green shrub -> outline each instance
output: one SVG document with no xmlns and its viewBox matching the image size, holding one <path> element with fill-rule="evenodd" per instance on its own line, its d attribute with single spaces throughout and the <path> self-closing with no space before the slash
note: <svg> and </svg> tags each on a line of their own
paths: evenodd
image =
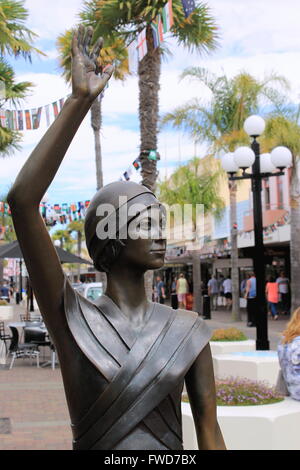
<svg viewBox="0 0 300 470">
<path fill-rule="evenodd" d="M 269 386 L 263 382 L 252 381 L 244 378 L 234 378 L 230 377 L 230 378 L 220 380 L 216 380 L 216 390 L 217 406 L 253 406 L 258 405 L 271 404 L 283 401 L 284 397 L 277 393 L 274 388 Z M 182 401 L 187 402 L 189 401 L 187 395 L 183 395 Z"/>
<path fill-rule="evenodd" d="M 211 341 L 244 341 L 248 339 L 243 332 L 233 327 L 234 328 L 221 329 L 217 329 L 213 331 L 213 335 L 211 339 Z"/>
</svg>

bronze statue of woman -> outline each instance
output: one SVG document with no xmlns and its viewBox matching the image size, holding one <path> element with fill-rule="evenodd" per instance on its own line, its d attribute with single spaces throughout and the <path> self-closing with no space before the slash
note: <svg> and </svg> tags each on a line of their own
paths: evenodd
<svg viewBox="0 0 300 470">
<path fill-rule="evenodd" d="M 74 449 L 118 450 L 182 450 L 181 393 L 185 382 L 193 413 L 199 449 L 224 449 L 225 445 L 217 422 L 215 388 L 212 361 L 209 345 L 210 333 L 204 321 L 194 312 L 173 309 L 147 300 L 144 284 L 144 273 L 150 269 L 157 269 L 163 265 L 166 242 L 162 234 L 163 211 L 154 194 L 145 187 L 131 182 L 112 183 L 99 190 L 91 202 L 86 217 L 85 226 L 87 246 L 96 268 L 107 273 L 107 290 L 96 306 L 75 292 L 64 274 L 56 252 L 39 211 L 39 204 L 52 181 L 74 136 L 92 103 L 103 90 L 113 71 L 111 65 L 103 70 L 97 63 L 102 44 L 101 39 L 91 48 L 93 29 L 80 26 L 74 34 L 72 44 L 72 93 L 55 121 L 30 156 L 20 172 L 8 197 L 16 231 L 40 310 L 57 349 L 72 426 Z M 124 241 L 120 235 L 121 225 L 107 238 L 99 236 L 99 223 L 109 226 L 108 217 L 99 215 L 98 208 L 105 204 L 111 204 L 120 223 L 121 202 L 126 198 L 129 209 L 135 204 L 142 205 L 146 210 L 135 213 L 125 221 L 125 226 L 136 220 L 136 234 L 151 230 L 152 238 L 141 236 L 129 237 Z M 160 214 L 153 223 L 152 209 Z"/>
</svg>

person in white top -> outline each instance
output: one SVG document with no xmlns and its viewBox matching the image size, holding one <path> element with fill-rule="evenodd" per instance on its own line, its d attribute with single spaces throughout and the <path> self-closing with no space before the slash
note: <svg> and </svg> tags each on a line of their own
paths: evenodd
<svg viewBox="0 0 300 470">
<path fill-rule="evenodd" d="M 228 310 L 231 308 L 232 302 L 232 282 L 230 276 L 226 276 L 228 277 L 223 281 L 224 294 L 226 301 L 226 306 Z"/>
<path fill-rule="evenodd" d="M 275 280 L 278 284 L 282 313 L 286 315 L 288 315 L 289 311 L 289 287 L 290 283 L 289 279 L 285 276 L 285 272 L 281 270 L 279 277 Z"/>
</svg>

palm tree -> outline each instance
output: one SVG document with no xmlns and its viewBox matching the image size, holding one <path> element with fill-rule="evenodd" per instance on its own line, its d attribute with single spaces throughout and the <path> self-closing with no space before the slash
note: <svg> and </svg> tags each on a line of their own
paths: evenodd
<svg viewBox="0 0 300 470">
<path fill-rule="evenodd" d="M 16 83 L 13 69 L 8 63 L 4 56 L 22 57 L 31 61 L 32 52 L 42 54 L 44 54 L 33 46 L 32 42 L 37 35 L 27 28 L 25 23 L 28 17 L 28 12 L 24 5 L 24 1 L 0 0 L 0 81 L 5 90 L 5 95 L 0 97 L 0 108 L 7 102 L 14 105 L 18 104 L 20 100 L 24 98 L 33 85 L 29 82 L 24 82 Z M 21 138 L 19 133 L 0 125 L 0 154 L 4 156 L 11 154 L 14 150 L 19 148 L 18 144 Z"/>
<path fill-rule="evenodd" d="M 33 84 L 29 82 L 23 82 L 15 83 L 15 75 L 12 67 L 2 58 L 0 58 L 0 78 L 5 87 L 5 96 L 0 97 L 0 107 L 3 108 L 7 102 L 16 106 L 26 95 L 33 86 Z M 11 154 L 15 150 L 20 148 L 19 143 L 21 139 L 21 133 L 0 125 L 0 152 L 1 156 L 6 156 Z"/>
<path fill-rule="evenodd" d="M 69 231 L 68 230 L 58 229 L 52 235 L 52 240 L 54 241 L 59 240 L 60 244 L 60 248 L 64 249 L 71 252 L 72 250 L 73 245 L 74 241 L 70 235 Z"/>
<path fill-rule="evenodd" d="M 81 257 L 82 246 L 82 242 L 84 239 L 84 221 L 82 220 L 75 220 L 71 222 L 67 225 L 67 230 L 71 235 L 74 231 L 76 233 L 77 243 L 77 255 Z M 78 279 L 80 279 L 80 264 L 78 264 Z"/>
<path fill-rule="evenodd" d="M 285 113 L 285 115 L 276 115 L 270 118 L 266 123 L 266 127 L 261 141 L 262 151 L 266 152 L 271 150 L 278 145 L 283 145 L 287 147 L 291 150 L 293 157 L 293 164 L 291 170 L 290 209 L 290 225 L 291 229 L 290 242 L 291 283 L 291 308 L 293 312 L 300 304 L 300 293 L 299 289 L 300 277 L 300 241 L 299 237 L 300 229 L 300 180 L 299 176 L 300 136 L 299 116 L 300 106 L 294 113 Z"/>
<path fill-rule="evenodd" d="M 260 81 L 247 73 L 243 72 L 230 79 L 225 75 L 218 77 L 203 68 L 194 67 L 184 70 L 182 78 L 188 77 L 197 79 L 211 91 L 211 99 L 209 103 L 204 103 L 197 98 L 165 115 L 162 120 L 162 126 L 170 122 L 175 128 L 184 129 L 189 133 L 193 140 L 207 143 L 211 154 L 216 155 L 221 151 L 233 151 L 236 145 L 249 143 L 249 138 L 243 129 L 244 120 L 251 114 L 255 114 L 262 105 L 271 104 L 277 107 L 283 102 L 283 94 L 271 85 L 278 85 L 285 90 L 289 87 L 284 77 L 272 74 Z M 236 184 L 229 184 L 230 195 L 231 251 L 232 284 L 233 290 L 232 317 L 234 321 L 240 320 L 239 301 L 239 285 L 238 262 L 237 233 L 236 227 L 237 223 L 236 204 Z"/>
<path fill-rule="evenodd" d="M 40 54 L 44 54 L 33 46 L 33 40 L 38 36 L 33 32 L 27 28 L 26 24 L 29 14 L 24 4 L 24 1 L 10 0 L 0 0 L 0 54 L 2 57 L 6 55 L 12 55 L 16 57 L 21 56 L 26 59 L 31 59 L 32 52 L 36 52 Z"/>
<path fill-rule="evenodd" d="M 120 37 L 127 46 L 135 40 L 138 34 L 146 28 L 146 37 L 147 53 L 139 63 L 138 67 L 139 89 L 140 152 L 141 170 L 142 179 L 141 183 L 153 191 L 155 190 L 157 175 L 157 160 L 159 156 L 157 149 L 158 122 L 159 116 L 159 99 L 161 64 L 162 56 L 166 57 L 168 50 L 165 44 L 155 49 L 151 25 L 166 4 L 168 0 L 129 0 L 125 1 L 113 0 L 86 0 L 80 16 L 84 23 L 93 27 L 95 31 L 95 39 L 102 36 L 106 41 L 113 37 Z M 173 8 L 174 24 L 170 31 L 170 36 L 177 39 L 177 43 L 191 50 L 195 50 L 199 52 L 207 52 L 213 50 L 216 46 L 216 26 L 207 6 L 201 2 L 189 17 L 185 18 L 181 0 L 173 0 Z M 145 277 L 146 291 L 149 298 L 152 291 L 152 273 L 146 273 Z M 156 152 L 154 159 L 149 158 L 151 150 Z"/>
<path fill-rule="evenodd" d="M 113 38 L 110 36 L 106 41 L 105 46 L 101 51 L 99 59 L 101 62 L 102 68 L 109 64 L 114 63 L 114 78 L 124 80 L 128 69 L 127 51 L 126 51 L 124 43 L 120 38 Z M 97 190 L 103 187 L 102 155 L 101 150 L 100 132 L 102 127 L 102 97 L 98 97 L 93 103 L 91 107 L 91 125 L 94 133 L 95 151 L 96 173 Z M 68 30 L 58 38 L 57 43 L 60 55 L 60 65 L 63 70 L 63 76 L 69 84 L 71 80 L 71 41 L 73 33 L 73 30 Z M 98 38 L 94 36 L 94 40 L 95 42 Z"/>
<path fill-rule="evenodd" d="M 167 2 L 166 0 L 130 0 L 126 1 L 112 0 L 93 0 L 84 2 L 84 8 L 81 14 L 81 18 L 95 29 L 95 37 L 102 37 L 106 40 L 113 35 L 120 36 L 128 46 L 145 27 L 146 30 L 147 53 L 139 63 L 138 69 L 139 85 L 140 150 L 142 184 L 153 190 L 155 189 L 157 174 L 157 161 L 148 158 L 151 150 L 157 151 L 157 144 L 159 109 L 159 97 L 161 65 L 161 60 L 168 52 L 166 45 L 155 48 L 151 27 L 151 23 L 162 11 Z M 199 52 L 207 52 L 213 50 L 216 46 L 216 26 L 208 8 L 205 4 L 199 3 L 197 7 L 189 17 L 185 18 L 181 0 L 173 0 L 173 10 L 174 24 L 170 31 L 170 37 L 177 39 L 178 45 L 182 45 L 190 50 L 195 50 Z"/>
<path fill-rule="evenodd" d="M 211 162 L 211 157 L 201 160 L 195 157 L 186 165 L 181 166 L 174 172 L 169 180 L 163 182 L 158 185 L 158 194 L 161 201 L 169 205 L 178 204 L 182 207 L 186 204 L 191 204 L 194 210 L 199 202 L 203 203 L 204 214 L 213 213 L 217 218 L 221 216 L 224 206 L 224 201 L 219 195 L 219 189 L 218 184 L 219 180 L 219 176 L 218 172 L 212 173 L 208 169 Z M 192 250 L 193 266 L 193 283 L 194 287 L 193 298 L 193 309 L 198 312 L 202 312 L 202 302 L 201 289 L 196 286 L 201 286 L 201 273 L 199 257 L 197 250 Z M 193 232 L 197 238 L 196 214 L 193 210 Z"/>
</svg>

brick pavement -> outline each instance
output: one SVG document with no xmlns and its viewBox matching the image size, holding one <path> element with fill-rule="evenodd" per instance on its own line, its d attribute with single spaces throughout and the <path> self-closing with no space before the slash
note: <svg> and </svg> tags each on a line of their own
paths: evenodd
<svg viewBox="0 0 300 470">
<path fill-rule="evenodd" d="M 37 369 L 29 359 L 17 359 L 12 370 L 0 368 L 0 450 L 70 450 L 72 438 L 66 401 L 59 366 L 54 371 L 50 367 Z M 245 332 L 249 338 L 255 338 L 256 332 L 255 328 L 246 327 L 246 314 L 242 312 L 242 321 L 233 323 L 231 319 L 231 313 L 224 311 L 212 312 L 211 319 L 206 322 L 211 329 L 234 326 Z M 284 328 L 289 318 L 281 316 L 278 321 L 268 320 L 271 349 L 275 349 L 279 339 L 280 333 Z M 15 317 L 16 321 L 20 312 L 18 307 Z M 10 419 L 3 422 L 3 418 Z"/>
<path fill-rule="evenodd" d="M 68 412 L 63 387 L 60 369 L 53 370 L 49 368 L 37 368 L 31 365 L 31 361 L 27 359 L 17 361 L 12 370 L 4 369 L 0 370 L 0 450 L 66 450 L 71 449 L 71 433 Z M 10 434 L 1 434 L 1 418 L 10 418 Z"/>
</svg>

